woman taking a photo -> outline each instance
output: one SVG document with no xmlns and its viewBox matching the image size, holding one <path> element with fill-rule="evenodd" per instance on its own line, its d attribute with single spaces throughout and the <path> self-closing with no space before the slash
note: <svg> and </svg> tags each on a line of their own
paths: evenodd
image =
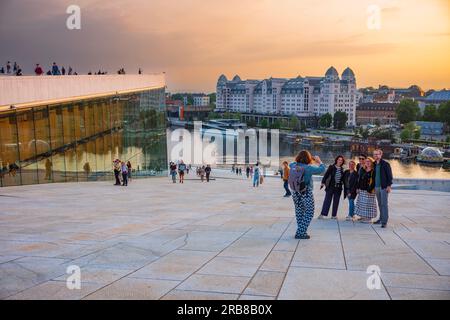
<svg viewBox="0 0 450 320">
<path fill-rule="evenodd" d="M 326 167 L 318 156 L 312 157 L 308 151 L 304 150 L 297 155 L 294 162 L 290 164 L 290 172 L 296 171 L 298 167 L 304 169 L 303 178 L 306 188 L 305 192 L 301 193 L 293 190 L 292 195 L 294 203 L 297 223 L 297 230 L 295 236 L 296 239 L 310 239 L 310 237 L 307 233 L 307 230 L 314 215 L 314 208 L 315 206 L 313 194 L 313 186 L 312 175 L 322 174 L 325 170 Z"/>
<path fill-rule="evenodd" d="M 337 219 L 337 215 L 340 199 L 342 193 L 344 177 L 344 172 L 343 165 L 345 164 L 345 160 L 343 156 L 339 155 L 335 160 L 334 164 L 330 165 L 323 178 L 321 188 L 325 187 L 326 194 L 324 200 L 322 208 L 321 215 L 317 218 L 322 219 L 328 215 L 331 204 L 333 201 L 332 219 Z"/>
<path fill-rule="evenodd" d="M 353 219 L 355 221 L 359 221 L 368 223 L 377 216 L 377 210 L 375 188 L 375 180 L 374 163 L 373 159 L 369 157 L 365 161 L 365 167 L 363 171 L 360 176 L 358 184 L 358 197 L 357 199 L 355 215 Z"/>
</svg>

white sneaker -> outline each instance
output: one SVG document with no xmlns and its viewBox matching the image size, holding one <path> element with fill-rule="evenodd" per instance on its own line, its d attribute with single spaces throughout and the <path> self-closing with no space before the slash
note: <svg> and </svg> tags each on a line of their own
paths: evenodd
<svg viewBox="0 0 450 320">
<path fill-rule="evenodd" d="M 351 221 L 354 219 L 350 216 L 347 216 L 346 219 L 346 221 Z"/>
<path fill-rule="evenodd" d="M 325 219 L 325 217 L 324 216 L 320 214 L 317 219 L 320 220 Z"/>
<path fill-rule="evenodd" d="M 337 217 L 332 216 L 331 219 L 336 220 L 337 220 Z"/>
</svg>

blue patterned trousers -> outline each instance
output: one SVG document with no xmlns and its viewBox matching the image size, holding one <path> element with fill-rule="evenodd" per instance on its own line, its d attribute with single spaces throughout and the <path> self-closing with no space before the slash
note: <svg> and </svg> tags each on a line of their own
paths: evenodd
<svg viewBox="0 0 450 320">
<path fill-rule="evenodd" d="M 293 192 L 292 195 L 294 203 L 295 208 L 295 212 L 297 223 L 298 228 L 297 229 L 296 236 L 303 236 L 307 234 L 307 230 L 309 226 L 314 215 L 314 209 L 315 207 L 313 193 L 311 188 L 308 188 L 305 194 L 303 195 L 297 192 Z"/>
</svg>

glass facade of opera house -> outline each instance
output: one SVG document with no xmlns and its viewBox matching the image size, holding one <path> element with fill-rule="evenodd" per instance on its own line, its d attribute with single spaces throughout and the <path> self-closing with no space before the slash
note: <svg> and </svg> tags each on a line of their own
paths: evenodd
<svg viewBox="0 0 450 320">
<path fill-rule="evenodd" d="M 158 89 L 154 89 L 138 92 L 99 97 L 54 104 L 0 110 L 0 183 L 2 187 L 8 186 L 62 182 L 113 180 L 112 161 L 117 158 L 132 163 L 134 177 L 160 175 L 167 175 L 165 87 Z"/>
</svg>

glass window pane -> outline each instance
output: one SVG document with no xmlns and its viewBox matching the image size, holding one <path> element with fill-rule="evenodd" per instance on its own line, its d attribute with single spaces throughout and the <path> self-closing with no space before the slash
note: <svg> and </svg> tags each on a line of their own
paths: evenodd
<svg viewBox="0 0 450 320">
<path fill-rule="evenodd" d="M 35 130 L 34 126 L 33 111 L 32 109 L 17 110 L 17 119 L 18 135 L 19 147 L 21 182 L 23 184 L 38 184 L 36 149 Z"/>
<path fill-rule="evenodd" d="M 0 173 L 2 186 L 9 186 L 20 185 L 19 158 L 18 139 L 17 135 L 16 116 L 15 111 L 6 111 L 1 113 L 0 114 Z"/>
</svg>

